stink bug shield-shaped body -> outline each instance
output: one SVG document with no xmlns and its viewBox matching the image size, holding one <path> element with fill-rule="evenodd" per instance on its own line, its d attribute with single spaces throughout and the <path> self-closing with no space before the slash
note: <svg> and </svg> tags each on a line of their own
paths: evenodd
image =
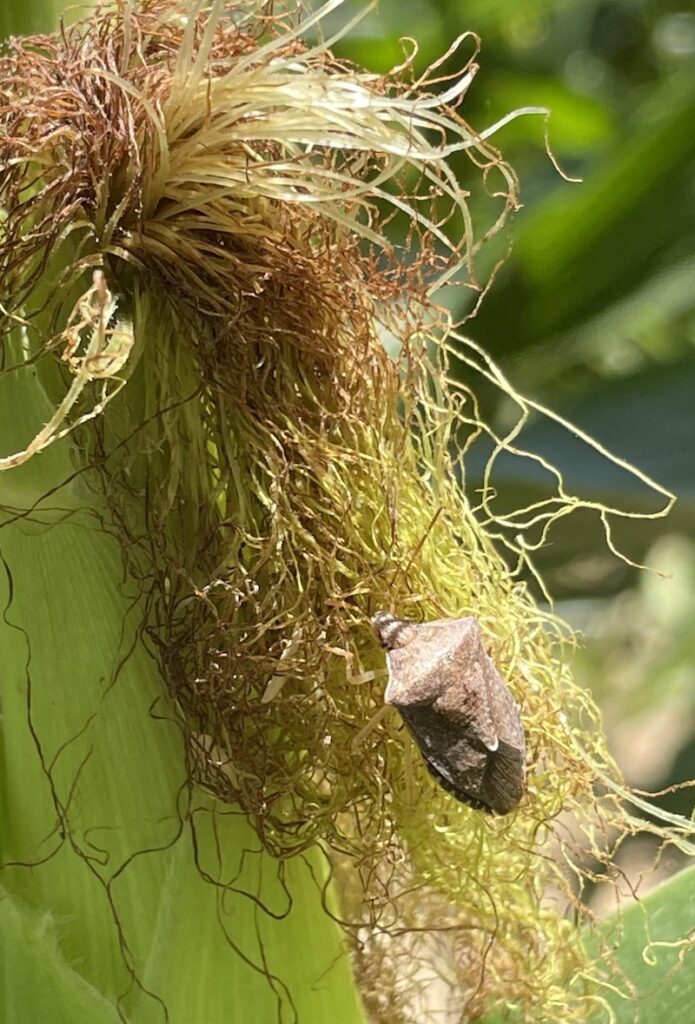
<svg viewBox="0 0 695 1024">
<path fill-rule="evenodd" d="M 415 740 L 431 773 L 441 786 L 461 801 L 477 809 L 504 815 L 516 807 L 524 793 L 524 768 L 525 740 L 518 706 L 485 649 L 476 619 L 472 617 L 419 624 L 396 618 L 388 612 L 378 612 L 372 621 L 382 646 L 387 650 L 389 678 L 384 700 L 399 711 Z"/>
</svg>

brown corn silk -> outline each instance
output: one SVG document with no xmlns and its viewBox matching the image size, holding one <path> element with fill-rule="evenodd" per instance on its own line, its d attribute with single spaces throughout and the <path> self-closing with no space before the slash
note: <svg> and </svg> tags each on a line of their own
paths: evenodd
<svg viewBox="0 0 695 1024">
<path fill-rule="evenodd" d="M 100 326 L 132 344 L 104 377 L 85 372 L 74 407 L 58 416 L 49 443 L 65 432 L 77 439 L 86 482 L 105 494 L 130 577 L 139 580 L 148 607 L 144 627 L 187 737 L 190 778 L 246 812 L 267 849 L 283 859 L 320 843 L 339 886 L 341 919 L 351 940 L 365 1001 L 375 1021 L 427 1020 L 427 988 L 434 973 L 442 980 L 443 1003 L 464 1019 L 513 1002 L 524 1019 L 583 1019 L 600 1004 L 601 967 L 587 961 L 574 922 L 588 879 L 609 879 L 612 850 L 639 825 L 622 802 L 620 777 L 605 748 L 595 705 L 573 682 L 561 658 L 565 627 L 538 607 L 522 579 L 553 520 L 582 503 L 549 468 L 553 493 L 531 508 L 496 516 L 491 474 L 499 451 L 518 452 L 516 436 L 534 408 L 517 395 L 477 346 L 455 330 L 437 292 L 444 284 L 468 290 L 472 309 L 487 287 L 478 272 L 479 251 L 517 206 L 516 177 L 485 135 L 471 130 L 457 110 L 476 68 L 477 40 L 463 36 L 451 50 L 460 57 L 456 78 L 415 77 L 409 48 L 400 70 L 378 77 L 336 59 L 320 38 L 320 15 L 259 2 L 218 4 L 211 10 L 165 0 L 109 4 L 58 35 L 12 41 L 1 60 L 0 198 L 5 212 L 0 247 L 5 327 L 26 324 L 31 358 L 61 401 L 76 371 L 64 358 L 69 329 L 98 330 L 101 307 L 81 303 L 99 269 L 122 318 Z M 416 619 L 474 614 L 522 712 L 527 741 L 527 795 L 513 815 L 492 819 L 455 803 L 427 774 L 394 712 L 382 713 L 385 670 L 368 618 L 382 606 Z M 476 396 L 491 385 L 509 394 L 519 412 L 513 429 L 500 438 L 485 420 Z M 468 489 L 464 456 L 481 433 L 494 441 L 483 492 Z M 446 160 L 453 155 L 468 168 L 457 181 Z"/>
</svg>

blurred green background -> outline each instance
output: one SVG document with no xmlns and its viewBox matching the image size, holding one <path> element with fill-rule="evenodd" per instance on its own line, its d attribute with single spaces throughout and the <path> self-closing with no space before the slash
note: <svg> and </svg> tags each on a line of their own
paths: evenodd
<svg viewBox="0 0 695 1024">
<path fill-rule="evenodd" d="M 469 29 L 481 36 L 480 70 L 460 112 L 478 130 L 519 106 L 542 105 L 552 109 L 549 132 L 552 149 L 564 171 L 582 178 L 583 184 L 568 184 L 556 172 L 544 151 L 542 119 L 534 116 L 516 120 L 493 138 L 519 174 L 523 207 L 512 223 L 513 251 L 467 333 L 489 351 L 519 390 L 556 410 L 675 493 L 679 501 L 668 519 L 615 522 L 615 541 L 633 560 L 651 565 L 656 572 L 635 571 L 610 554 L 597 516 L 582 513 L 562 520 L 536 558 L 561 615 L 585 634 L 575 671 L 601 702 L 613 750 L 631 784 L 652 791 L 695 777 L 695 13 L 679 0 L 422 0 L 384 0 L 336 49 L 372 70 L 385 70 L 403 61 L 399 36 L 417 38 L 419 72 L 444 53 L 458 34 Z M 561 467 L 570 490 L 625 509 L 656 510 L 660 505 L 638 481 L 588 450 L 551 422 L 536 420 L 524 434 L 525 443 Z M 522 459 L 501 461 L 495 478 L 501 507 L 517 506 L 541 496 L 538 472 Z M 659 798 L 664 806 L 691 815 L 693 802 L 691 788 Z M 624 848 L 622 867 L 639 871 L 650 851 L 636 844 Z M 508 421 L 509 407 L 498 399 L 492 419 L 501 429 Z M 468 466 L 469 480 L 479 473 L 485 452 L 474 452 Z M 455 165 L 463 181 L 471 174 L 465 156 Z M 658 870 L 666 874 L 677 865 L 672 856 Z M 345 17 L 344 7 L 334 16 L 336 29 Z M 443 66 L 453 72 L 460 55 Z"/>
</svg>

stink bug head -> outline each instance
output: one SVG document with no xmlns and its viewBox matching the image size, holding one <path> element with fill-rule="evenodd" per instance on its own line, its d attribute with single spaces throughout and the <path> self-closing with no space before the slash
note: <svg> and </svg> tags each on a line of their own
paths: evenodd
<svg viewBox="0 0 695 1024">
<path fill-rule="evenodd" d="M 408 620 L 403 620 L 398 618 L 389 611 L 378 611 L 372 618 L 372 624 L 381 645 L 388 651 L 405 646 L 415 637 L 418 625 Z"/>
</svg>

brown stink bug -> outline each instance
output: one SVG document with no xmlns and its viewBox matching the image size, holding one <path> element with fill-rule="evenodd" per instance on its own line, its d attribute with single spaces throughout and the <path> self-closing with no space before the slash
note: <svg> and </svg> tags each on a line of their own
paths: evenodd
<svg viewBox="0 0 695 1024">
<path fill-rule="evenodd" d="M 486 651 L 476 618 L 470 617 L 421 623 L 398 619 L 390 613 L 382 611 L 373 616 L 372 622 L 381 644 L 387 651 L 389 679 L 385 695 L 386 703 L 397 708 L 413 736 L 431 773 L 440 785 L 459 800 L 477 809 L 504 815 L 516 807 L 524 793 L 524 768 L 525 740 L 518 706 Z"/>
</svg>

